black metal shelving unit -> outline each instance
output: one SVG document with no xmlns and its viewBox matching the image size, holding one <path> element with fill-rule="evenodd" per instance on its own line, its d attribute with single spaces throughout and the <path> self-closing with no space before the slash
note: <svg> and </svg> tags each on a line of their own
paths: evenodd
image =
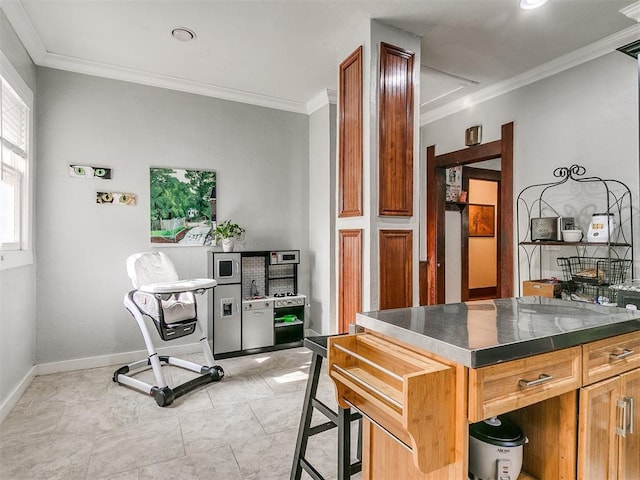
<svg viewBox="0 0 640 480">
<path fill-rule="evenodd" d="M 575 254 L 559 256 L 556 260 L 556 265 L 562 273 L 563 290 L 568 293 L 575 293 L 587 298 L 607 297 L 611 301 L 615 301 L 616 291 L 608 287 L 625 281 L 629 273 L 634 276 L 633 230 L 633 207 L 631 193 L 627 185 L 618 180 L 586 175 L 586 168 L 576 164 L 567 167 L 558 167 L 553 172 L 556 181 L 531 185 L 523 189 L 517 197 L 518 273 L 519 293 L 524 280 L 544 279 L 546 270 L 542 263 L 550 257 L 549 248 L 560 249 L 575 248 Z M 546 217 L 572 217 L 583 220 L 598 212 L 612 214 L 617 226 L 617 231 L 604 242 L 567 242 L 555 240 L 532 240 L 531 219 Z"/>
</svg>

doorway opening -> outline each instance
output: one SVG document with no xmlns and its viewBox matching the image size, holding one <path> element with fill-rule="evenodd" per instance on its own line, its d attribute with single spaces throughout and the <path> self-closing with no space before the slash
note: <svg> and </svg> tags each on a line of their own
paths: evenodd
<svg viewBox="0 0 640 480">
<path fill-rule="evenodd" d="M 496 235 L 498 256 L 500 260 L 497 275 L 497 287 L 496 296 L 500 298 L 513 296 L 514 271 L 513 244 L 513 121 L 501 127 L 501 139 L 445 154 L 435 156 L 435 145 L 427 147 L 427 260 L 423 268 L 424 272 L 420 287 L 422 304 L 445 304 L 445 278 L 446 273 L 445 254 L 445 210 L 446 170 L 451 167 L 468 165 L 500 158 L 501 162 L 499 193 L 500 197 L 499 208 L 496 209 L 497 225 Z"/>
<path fill-rule="evenodd" d="M 497 298 L 500 287 L 498 283 L 501 257 L 498 253 L 499 224 L 496 213 L 500 211 L 500 192 L 501 172 L 496 169 L 478 168 L 474 167 L 463 167 L 463 190 L 468 192 L 468 204 L 461 212 L 461 273 L 460 278 L 461 282 L 460 297 L 461 301 Z M 500 162 L 494 162 L 494 168 L 500 168 Z"/>
</svg>

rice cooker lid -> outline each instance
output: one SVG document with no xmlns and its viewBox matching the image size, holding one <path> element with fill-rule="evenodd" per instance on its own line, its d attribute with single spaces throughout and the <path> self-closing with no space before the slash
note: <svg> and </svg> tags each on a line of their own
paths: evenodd
<svg viewBox="0 0 640 480">
<path fill-rule="evenodd" d="M 522 445 L 526 443 L 526 438 L 520 428 L 515 424 L 504 417 L 492 417 L 481 422 L 470 425 L 469 430 L 470 435 L 478 440 L 488 443 L 492 445 L 507 447 L 513 447 Z"/>
</svg>

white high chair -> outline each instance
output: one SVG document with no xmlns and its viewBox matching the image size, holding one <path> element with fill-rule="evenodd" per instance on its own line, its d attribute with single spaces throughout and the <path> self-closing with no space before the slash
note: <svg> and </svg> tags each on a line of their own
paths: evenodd
<svg viewBox="0 0 640 480">
<path fill-rule="evenodd" d="M 200 386 L 224 378 L 224 370 L 219 366 L 214 365 L 213 355 L 197 317 L 197 307 L 195 294 L 201 294 L 217 285 L 215 280 L 207 278 L 180 280 L 170 259 L 166 254 L 159 252 L 146 252 L 132 255 L 127 259 L 127 272 L 135 288 L 124 296 L 124 305 L 136 320 L 142 333 L 149 354 L 148 358 L 121 367 L 113 374 L 113 381 L 133 388 L 154 397 L 158 405 L 162 407 L 170 405 L 175 399 Z M 194 333 L 198 333 L 206 364 L 205 366 L 170 356 L 158 356 L 144 317 L 148 317 L 152 320 L 162 340 L 168 341 Z M 162 371 L 162 364 L 172 365 L 196 372 L 202 375 L 172 389 L 168 386 Z M 153 369 L 156 385 L 148 384 L 132 376 L 149 368 Z"/>
</svg>

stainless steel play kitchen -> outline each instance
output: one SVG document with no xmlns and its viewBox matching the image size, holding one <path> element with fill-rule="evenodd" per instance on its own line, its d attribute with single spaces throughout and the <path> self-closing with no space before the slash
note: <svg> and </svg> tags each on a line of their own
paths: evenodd
<svg viewBox="0 0 640 480">
<path fill-rule="evenodd" d="M 214 354 L 221 358 L 301 345 L 304 337 L 304 324 L 306 308 L 306 296 L 298 292 L 298 267 L 300 255 L 298 250 L 280 250 L 276 251 L 209 252 L 209 275 L 218 282 L 218 286 L 209 297 L 209 322 L 208 335 Z"/>
</svg>

